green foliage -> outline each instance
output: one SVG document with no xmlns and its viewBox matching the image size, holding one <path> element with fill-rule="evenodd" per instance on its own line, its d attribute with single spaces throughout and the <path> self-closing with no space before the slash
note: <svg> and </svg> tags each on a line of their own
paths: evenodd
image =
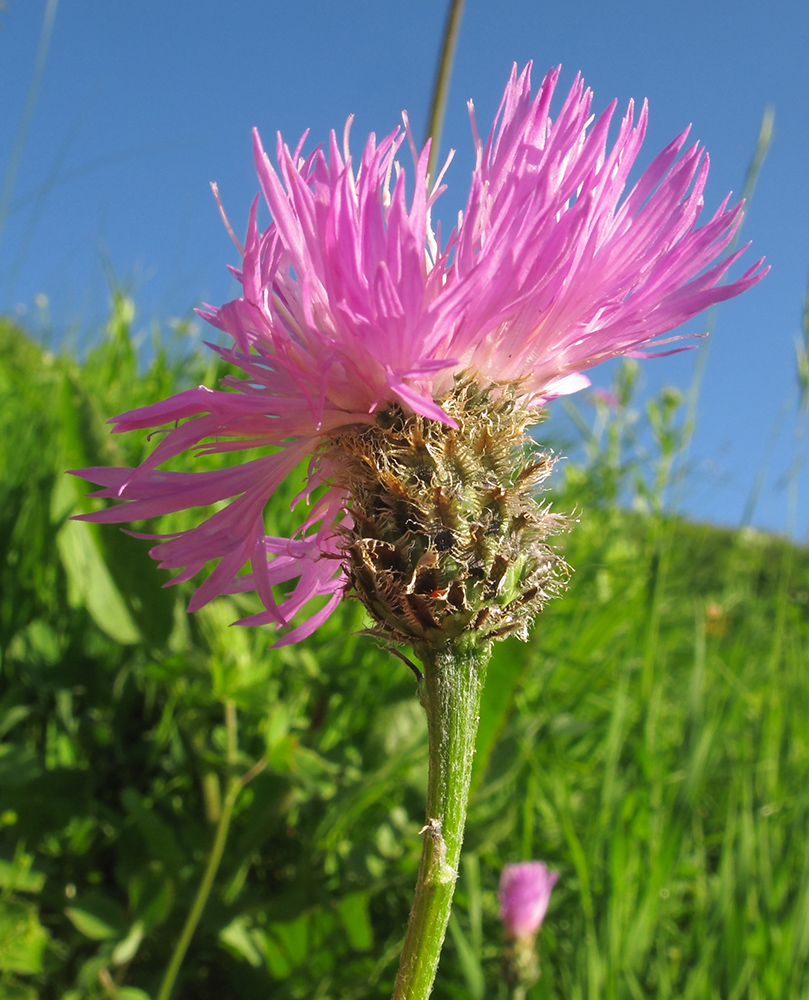
<svg viewBox="0 0 809 1000">
<path fill-rule="evenodd" d="M 202 381 L 212 385 L 221 373 L 193 352 L 156 347 L 148 367 L 140 368 L 130 331 L 132 305 L 119 296 L 106 337 L 82 362 L 46 353 L 12 325 L 0 323 L 0 913 L 0 997 L 50 1000 L 153 999 L 203 875 L 226 792 L 234 776 L 253 775 L 237 798 L 224 858 L 173 994 L 174 998 L 379 998 L 390 994 L 418 862 L 426 769 L 426 728 L 409 670 L 359 632 L 365 625 L 360 607 L 348 602 L 305 644 L 269 651 L 267 633 L 228 626 L 257 607 L 249 596 L 219 601 L 189 617 L 185 586 L 167 588 L 142 542 L 111 528 L 67 520 L 95 503 L 63 469 L 105 463 L 135 465 L 149 447 L 144 435 L 109 436 L 105 418 Z M 783 998 L 809 993 L 809 687 L 809 554 L 774 538 L 691 524 L 665 517 L 665 491 L 678 440 L 678 397 L 668 391 L 641 416 L 633 410 L 631 366 L 618 376 L 616 409 L 599 402 L 594 427 L 580 419 L 586 458 L 558 474 L 557 509 L 577 512 L 579 522 L 561 543 L 575 571 L 568 594 L 545 610 L 526 645 L 510 639 L 495 650 L 484 698 L 469 825 L 455 908 L 435 995 L 442 1000 L 501 996 L 496 886 L 504 862 L 540 857 L 561 873 L 540 940 L 542 976 L 529 998 Z M 266 513 L 280 531 L 288 522 L 292 487 Z M 191 524 L 196 514 L 144 525 L 147 532 Z M 636 451 L 640 438 L 656 442 L 649 454 Z"/>
</svg>

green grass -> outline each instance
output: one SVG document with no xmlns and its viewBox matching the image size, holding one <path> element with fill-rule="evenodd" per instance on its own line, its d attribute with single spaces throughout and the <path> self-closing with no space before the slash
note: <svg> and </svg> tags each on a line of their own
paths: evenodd
<svg viewBox="0 0 809 1000">
<path fill-rule="evenodd" d="M 176 1000 L 380 998 L 390 995 L 419 855 L 426 770 L 425 728 L 408 668 L 361 635 L 362 609 L 349 602 L 308 643 L 269 652 L 267 634 L 227 626 L 252 600 L 220 601 L 192 617 L 185 614 L 186 589 L 161 587 L 163 580 L 140 542 L 118 531 L 65 520 L 88 503 L 63 469 L 102 462 L 133 464 L 149 446 L 137 435 L 109 438 L 105 417 L 219 375 L 215 365 L 181 349 L 157 352 L 148 368 L 140 369 L 130 335 L 130 305 L 119 297 L 106 338 L 83 362 L 47 354 L 10 324 L 0 325 L 0 654 L 0 999 L 139 1000 L 154 997 L 205 867 L 228 776 L 267 762 L 239 797 L 223 863 L 175 991 Z M 503 863 L 539 857 L 561 873 L 540 938 L 542 974 L 529 999 L 798 998 L 809 991 L 809 552 L 758 533 L 725 531 L 666 517 L 662 502 L 676 445 L 676 398 L 669 393 L 647 412 L 658 450 L 641 461 L 634 456 L 630 369 L 617 387 L 622 403 L 580 463 L 556 470 L 557 508 L 578 511 L 579 521 L 562 543 L 575 570 L 570 591 L 541 615 L 527 644 L 511 640 L 498 645 L 485 692 L 464 863 L 435 997 L 502 999 L 496 886 Z M 267 514 L 280 531 L 288 524 L 291 489 Z M 225 723 L 235 708 L 238 745 Z M 651 513 L 627 513 L 640 500 Z"/>
</svg>

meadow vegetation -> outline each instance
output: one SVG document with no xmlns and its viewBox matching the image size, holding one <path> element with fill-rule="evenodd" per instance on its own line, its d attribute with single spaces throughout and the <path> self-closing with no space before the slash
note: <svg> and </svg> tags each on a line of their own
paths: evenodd
<svg viewBox="0 0 809 1000">
<path fill-rule="evenodd" d="M 144 543 L 116 528 L 67 520 L 96 504 L 64 469 L 104 464 L 136 465 L 150 447 L 144 435 L 110 436 L 105 418 L 222 375 L 212 354 L 157 343 L 144 364 L 132 338 L 132 302 L 118 294 L 106 333 L 82 359 L 48 351 L 10 322 L 0 322 L 0 993 L 3 1000 L 143 1000 L 154 997 L 205 871 L 221 810 L 233 804 L 233 817 L 214 885 L 172 995 L 179 1000 L 362 1000 L 390 995 L 418 864 L 426 772 L 426 733 L 412 672 L 365 635 L 362 607 L 347 601 L 309 641 L 271 651 L 266 631 L 229 627 L 234 619 L 259 608 L 248 595 L 219 600 L 189 617 L 186 585 L 167 588 Z M 503 863 L 538 858 L 561 873 L 539 941 L 542 975 L 530 1000 L 737 1000 L 809 995 L 809 551 L 775 537 L 696 524 L 668 515 L 662 501 L 679 441 L 678 396 L 669 390 L 639 413 L 630 364 L 617 375 L 614 400 L 581 404 L 582 447 L 554 473 L 554 506 L 578 519 L 559 544 L 575 570 L 568 593 L 541 614 L 529 640 L 498 643 L 485 691 L 466 844 L 456 903 L 435 992 L 437 1000 L 495 1000 L 503 996 L 496 888 Z M 267 510 L 268 524 L 288 532 L 294 483 Z M 138 527 L 155 533 L 190 524 L 185 513 Z M 642 457 L 635 447 L 639 435 L 654 443 Z"/>
</svg>

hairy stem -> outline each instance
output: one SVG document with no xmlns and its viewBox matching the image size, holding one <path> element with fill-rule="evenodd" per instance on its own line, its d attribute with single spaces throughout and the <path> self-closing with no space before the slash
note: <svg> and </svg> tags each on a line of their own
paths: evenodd
<svg viewBox="0 0 809 1000">
<path fill-rule="evenodd" d="M 429 744 L 429 772 L 423 849 L 413 904 L 392 1000 L 426 1000 L 432 989 L 450 914 L 465 825 L 482 687 L 491 650 L 491 643 L 480 644 L 468 636 L 446 643 L 442 650 L 418 649 L 424 668 L 421 696 L 427 715 Z"/>
</svg>

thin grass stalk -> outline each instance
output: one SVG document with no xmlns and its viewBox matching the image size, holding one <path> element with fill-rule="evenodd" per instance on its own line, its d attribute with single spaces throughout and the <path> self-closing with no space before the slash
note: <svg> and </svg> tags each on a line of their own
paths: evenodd
<svg viewBox="0 0 809 1000">
<path fill-rule="evenodd" d="M 436 72 L 426 138 L 432 140 L 428 164 L 428 171 L 434 178 L 438 159 L 442 130 L 456 45 L 464 6 L 464 0 L 451 0 L 446 21 L 441 51 Z"/>
<path fill-rule="evenodd" d="M 163 978 L 156 1000 L 169 1000 L 177 977 L 210 895 L 221 861 L 227 841 L 234 806 L 239 794 L 246 782 L 233 775 L 238 750 L 236 710 L 232 702 L 226 702 L 225 709 L 227 740 L 228 786 L 217 824 L 214 840 L 203 876 Z"/>
<path fill-rule="evenodd" d="M 709 355 L 710 336 L 698 351 L 691 384 L 688 392 L 683 437 L 678 458 L 678 468 L 674 477 L 671 509 L 677 511 L 684 486 L 688 458 L 696 424 L 696 413 Z M 745 215 L 748 211 L 763 164 L 772 141 L 774 122 L 774 107 L 768 106 L 764 111 L 755 147 L 745 177 L 741 198 L 745 205 Z M 709 336 L 714 331 L 718 316 L 718 306 L 714 306 L 708 313 L 705 331 Z M 738 244 L 742 228 L 743 220 L 736 231 L 727 252 L 732 252 Z"/>
<path fill-rule="evenodd" d="M 659 642 L 661 603 L 666 583 L 671 553 L 672 531 L 660 526 L 656 518 L 653 530 L 655 535 L 650 593 L 650 611 L 647 622 L 641 683 L 644 699 L 648 701 Z M 672 466 L 676 463 L 676 470 L 672 477 L 671 511 L 678 510 L 684 486 L 688 459 L 695 429 L 697 408 L 709 356 L 710 338 L 699 352 L 688 393 L 682 439 L 678 454 L 672 457 Z M 767 107 L 762 118 L 758 138 L 745 177 L 741 198 L 748 207 L 773 136 L 774 108 Z M 718 307 L 714 307 L 709 313 L 706 325 L 706 333 L 713 333 L 718 315 Z M 728 250 L 732 251 L 738 243 L 742 228 L 740 223 Z M 661 494 L 666 490 L 667 482 L 660 483 Z"/>
<path fill-rule="evenodd" d="M 14 137 L 10 158 L 5 171 L 0 199 L 0 242 L 1 244 L 9 209 L 11 199 L 26 143 L 28 134 L 42 85 L 59 0 L 47 0 L 32 77 L 21 119 Z"/>
</svg>

